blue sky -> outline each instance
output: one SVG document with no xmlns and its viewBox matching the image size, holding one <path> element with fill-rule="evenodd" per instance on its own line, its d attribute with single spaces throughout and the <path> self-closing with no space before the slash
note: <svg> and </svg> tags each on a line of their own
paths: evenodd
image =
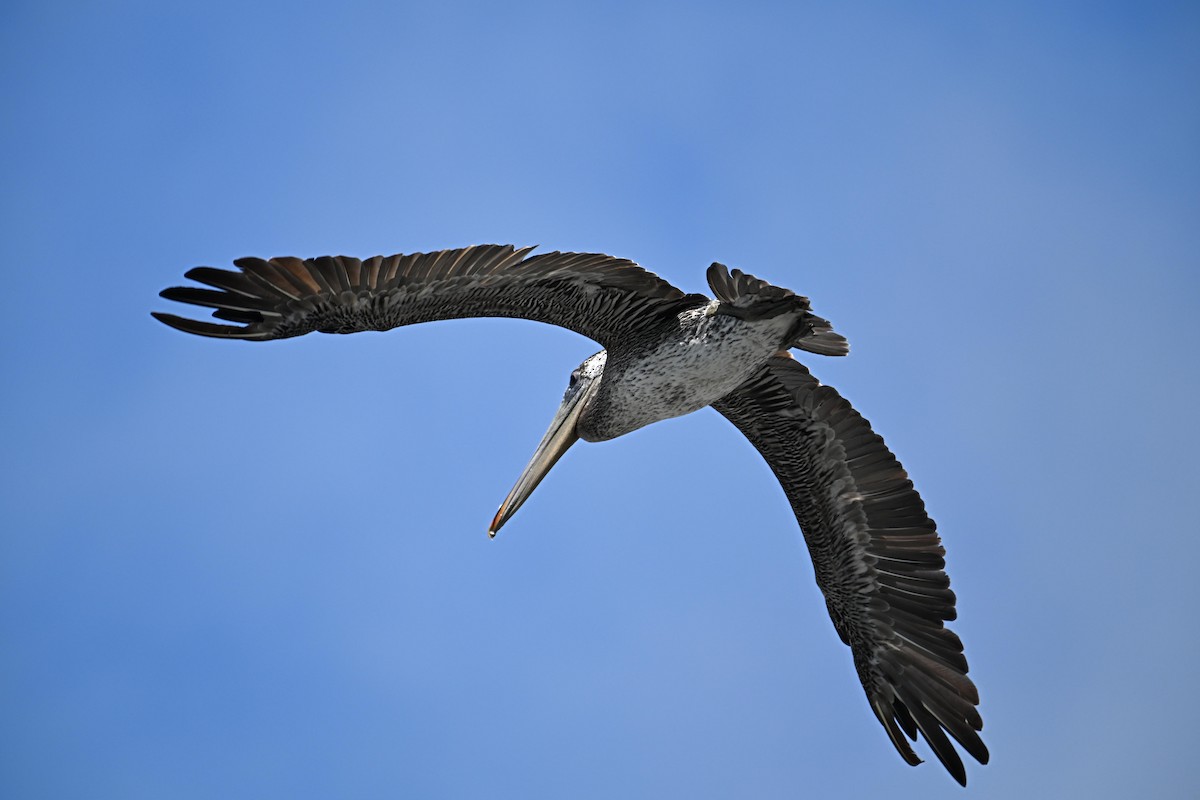
<svg viewBox="0 0 1200 800">
<path fill-rule="evenodd" d="M 0 794 L 16 798 L 396 797 L 962 797 L 936 762 L 911 770 L 897 757 L 871 712 L 827 617 L 786 501 L 756 452 L 711 410 L 571 451 L 494 542 L 484 530 L 549 422 L 570 370 L 597 346 L 570 332 L 518 321 L 455 321 L 354 337 L 315 336 L 261 345 L 190 339 L 149 318 L 186 268 L 251 255 L 388 254 L 496 241 L 628 256 L 688 291 L 703 290 L 703 269 L 716 259 L 804 293 L 853 343 L 849 359 L 804 359 L 869 417 L 909 469 L 943 535 L 993 764 L 968 767 L 972 796 L 1180 796 L 1200 782 L 1192 745 L 1199 706 L 1195 513 L 1200 275 L 1200 13 L 1189 3 L 838 4 L 455 4 L 345 3 L 312 12 L 293 4 L 15 3 L 0 12 L 0 81 L 5 109 L 0 206 L 5 246 L 0 443 Z"/>
</svg>

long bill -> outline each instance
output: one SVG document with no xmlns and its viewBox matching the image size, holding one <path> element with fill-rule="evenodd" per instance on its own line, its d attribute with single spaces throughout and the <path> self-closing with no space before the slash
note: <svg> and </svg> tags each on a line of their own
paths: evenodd
<svg viewBox="0 0 1200 800">
<path fill-rule="evenodd" d="M 549 428 L 521 476 L 500 507 L 488 529 L 489 536 L 494 537 L 499 530 L 519 509 L 562 455 L 579 439 L 577 424 L 588 399 L 592 393 L 589 387 L 568 394 L 558 410 Z"/>
</svg>

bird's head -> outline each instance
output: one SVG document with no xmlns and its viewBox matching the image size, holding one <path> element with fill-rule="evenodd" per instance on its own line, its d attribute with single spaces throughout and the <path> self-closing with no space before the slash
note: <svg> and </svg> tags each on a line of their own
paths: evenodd
<svg viewBox="0 0 1200 800">
<path fill-rule="evenodd" d="M 497 532 L 518 510 L 553 466 L 574 442 L 587 436 L 580 428 L 600 386 L 607 355 L 604 350 L 587 359 L 572 372 L 561 404 L 551 424 L 521 476 L 500 507 L 487 531 L 493 538 Z"/>
</svg>

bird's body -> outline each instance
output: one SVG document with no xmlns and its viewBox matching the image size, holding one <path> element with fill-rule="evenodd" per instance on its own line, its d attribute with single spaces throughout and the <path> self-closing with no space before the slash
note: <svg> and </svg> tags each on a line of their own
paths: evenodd
<svg viewBox="0 0 1200 800">
<path fill-rule="evenodd" d="M 588 442 L 612 439 L 654 422 L 687 414 L 708 406 L 732 392 L 786 345 L 790 331 L 798 324 L 801 312 L 791 312 L 760 320 L 745 320 L 719 313 L 719 301 L 712 301 L 678 314 L 676 319 L 663 326 L 660 335 L 632 346 L 625 344 L 604 351 L 603 377 L 595 399 L 580 419 L 580 437 Z"/>
<path fill-rule="evenodd" d="M 529 257 L 530 248 L 487 245 L 431 253 L 357 259 L 345 257 L 241 259 L 238 272 L 202 267 L 187 272 L 188 277 L 215 288 L 178 287 L 163 291 L 163 297 L 212 308 L 220 324 L 155 313 L 160 321 L 191 334 L 262 341 L 319 332 L 337 333 L 387 329 L 432 320 L 471 317 L 518 317 L 561 325 L 597 340 L 605 347 L 574 370 L 560 408 L 531 461 L 491 523 L 492 535 L 518 510 L 551 467 L 573 442 L 613 439 L 651 423 L 711 406 L 733 423 L 761 453 L 779 479 L 799 522 L 834 626 L 849 648 L 871 707 L 899 753 L 910 764 L 921 763 L 907 742 L 921 733 L 955 779 L 965 784 L 965 769 L 948 736 L 983 764 L 989 755 L 977 732 L 983 727 L 961 642 L 943 623 L 955 619 L 955 598 L 944 570 L 944 552 L 935 527 L 903 468 L 868 424 L 835 390 L 820 383 L 787 352 L 792 347 L 823 355 L 846 355 L 847 342 L 811 310 L 807 298 L 715 263 L 706 276 L 717 299 L 685 293 L 629 261 L 599 254 L 551 253 Z"/>
</svg>

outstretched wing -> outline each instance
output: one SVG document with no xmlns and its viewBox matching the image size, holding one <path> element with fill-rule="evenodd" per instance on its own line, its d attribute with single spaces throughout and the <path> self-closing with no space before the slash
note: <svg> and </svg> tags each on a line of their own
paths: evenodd
<svg viewBox="0 0 1200 800">
<path fill-rule="evenodd" d="M 160 292 L 163 298 L 213 308 L 213 316 L 234 325 L 187 319 L 173 314 L 154 312 L 153 317 L 182 331 L 212 337 L 262 341 L 296 336 L 315 331 L 339 333 L 387 329 L 427 321 L 473 317 L 518 317 L 562 326 L 594 339 L 606 346 L 657 320 L 706 302 L 707 298 L 682 291 L 630 261 L 602 254 L 552 253 L 529 256 L 532 247 L 517 249 L 510 245 L 483 245 L 437 252 L 361 259 L 343 256 L 302 259 L 290 257 L 240 259 L 234 262 L 239 271 L 200 267 L 187 271 L 186 277 L 214 288 L 174 287 Z"/>
<path fill-rule="evenodd" d="M 854 662 L 871 706 L 902 757 L 911 765 L 921 763 L 903 734 L 914 740 L 919 730 L 948 771 L 965 786 L 965 769 L 947 733 L 978 761 L 986 764 L 989 752 L 977 733 L 982 727 L 977 690 L 967 675 L 968 667 L 959 638 L 942 623 L 955 618 L 955 598 L 944 570 L 944 551 L 934 525 L 904 469 L 865 420 L 832 388 L 820 384 L 801 364 L 783 355 L 772 358 L 756 376 L 713 405 L 753 443 L 780 481 L 793 508 L 813 560 L 816 578 L 839 636 L 852 650 Z"/>
</svg>

